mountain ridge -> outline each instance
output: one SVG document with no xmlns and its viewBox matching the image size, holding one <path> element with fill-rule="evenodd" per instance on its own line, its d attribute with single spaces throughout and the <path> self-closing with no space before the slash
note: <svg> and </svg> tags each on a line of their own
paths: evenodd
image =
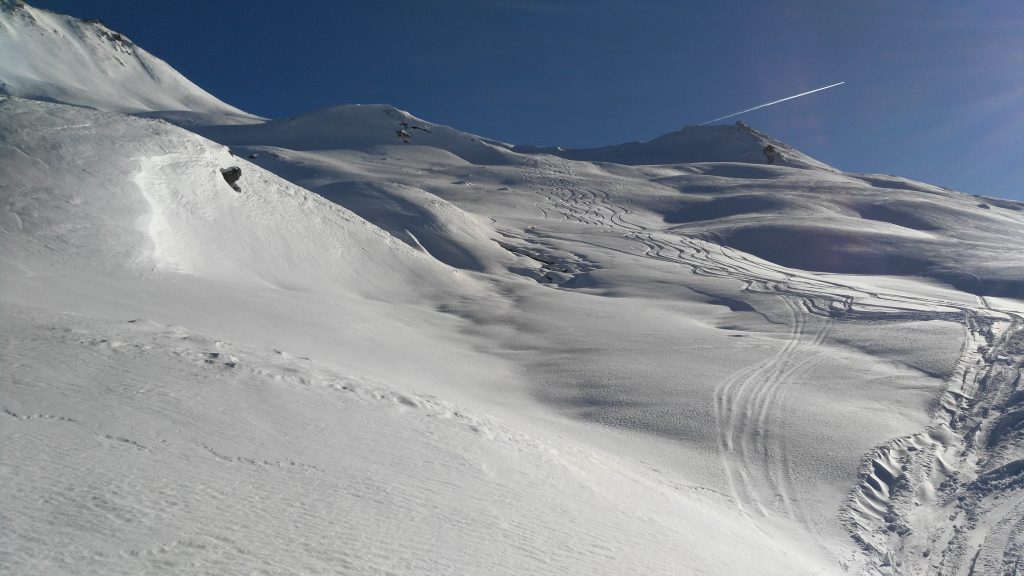
<svg viewBox="0 0 1024 576">
<path fill-rule="evenodd" d="M 113 31 L 97 20 L 83 20 L 32 7 L 18 0 L 4 0 L 0 7 L 0 49 L 6 56 L 0 60 L 0 94 L 46 100 L 127 113 L 185 110 L 217 118 L 223 122 L 250 122 L 257 118 L 219 100 L 184 77 L 162 60 L 150 54 L 121 33 Z"/>
<path fill-rule="evenodd" d="M 620 163 L 628 165 L 647 164 L 676 164 L 702 162 L 729 162 L 762 163 L 767 161 L 767 147 L 771 146 L 774 150 L 771 162 L 779 165 L 833 171 L 837 170 L 741 122 L 729 125 L 688 126 L 644 142 L 630 142 L 592 148 L 577 148 L 514 146 L 513 150 L 529 153 L 545 153 L 573 160 Z"/>
</svg>

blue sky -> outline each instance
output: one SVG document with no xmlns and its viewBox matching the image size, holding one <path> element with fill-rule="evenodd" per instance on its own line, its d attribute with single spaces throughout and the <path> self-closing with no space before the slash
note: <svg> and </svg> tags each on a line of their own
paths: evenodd
<svg viewBox="0 0 1024 576">
<path fill-rule="evenodd" d="M 864 0 L 672 1 L 550 0 L 405 0 L 375 1 L 181 0 L 160 2 L 121 0 L 29 0 L 32 5 L 99 20 L 126 35 L 223 100 L 251 112 L 278 119 L 338 103 L 390 103 L 428 120 L 508 142 L 581 147 L 639 140 L 842 80 L 845 85 L 726 120 L 741 120 L 846 171 L 896 174 L 977 194 L 1024 199 L 1024 3 L 1020 0 Z"/>
</svg>

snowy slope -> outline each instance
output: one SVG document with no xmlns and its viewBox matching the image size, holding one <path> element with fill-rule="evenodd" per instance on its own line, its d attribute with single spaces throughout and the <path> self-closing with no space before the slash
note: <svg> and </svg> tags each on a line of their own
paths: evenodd
<svg viewBox="0 0 1024 576">
<path fill-rule="evenodd" d="M 658 185 L 674 190 L 653 201 L 650 207 L 681 233 L 700 235 L 789 267 L 828 272 L 928 276 L 974 294 L 1024 298 L 1024 254 L 1015 248 L 1024 244 L 1024 204 L 1008 202 L 998 205 L 962 193 L 894 177 L 800 171 L 783 168 L 704 164 L 690 166 L 682 175 L 654 179 Z"/>
<path fill-rule="evenodd" d="M 551 155 L 518 147 L 511 151 L 500 144 L 420 120 L 389 106 L 341 106 L 287 120 L 255 125 L 200 128 L 202 134 L 232 147 L 270 169 L 360 213 L 407 242 L 406 230 L 428 237 L 448 264 L 484 269 L 479 250 L 489 244 L 480 240 L 495 233 L 480 229 L 446 238 L 422 207 L 414 210 L 422 225 L 393 219 L 401 210 L 386 210 L 370 217 L 382 202 L 410 205 L 380 186 L 396 182 L 391 173 L 404 174 L 398 182 L 436 204 L 442 198 L 458 210 L 486 195 L 515 200 L 514 186 L 521 167 L 530 166 L 592 175 L 603 192 L 630 190 L 629 209 L 656 220 L 649 225 L 729 245 L 784 266 L 822 272 L 926 276 L 975 294 L 1024 298 L 1024 254 L 1015 248 L 1024 244 L 1024 204 L 1009 201 L 993 202 L 938 187 L 890 176 L 843 174 L 745 126 L 691 127 L 645 144 L 607 147 L 599 154 L 554 151 L 561 157 L 579 156 L 585 160 L 552 161 Z M 775 165 L 764 164 L 763 143 L 772 142 L 785 160 Z M 395 134 L 401 130 L 410 135 L 407 142 Z M 530 195 L 517 201 L 533 204 Z"/>
<path fill-rule="evenodd" d="M 986 203 L 966 195 L 889 176 L 848 175 L 829 170 L 734 162 L 666 165 L 571 161 L 542 154 L 523 154 L 490 165 L 468 163 L 444 150 L 409 144 L 362 143 L 353 138 L 341 149 L 295 129 L 286 139 L 268 139 L 252 126 L 244 137 L 228 140 L 241 155 L 361 213 L 388 231 L 408 226 L 408 209 L 366 209 L 401 190 L 424 203 L 442 201 L 458 209 L 429 226 L 452 243 L 475 249 L 475 259 L 448 259 L 450 265 L 498 274 L 502 269 L 560 290 L 540 294 L 495 280 L 515 303 L 503 311 L 466 309 L 457 312 L 477 324 L 472 333 L 517 353 L 500 353 L 527 368 L 539 399 L 569 415 L 619 432 L 600 440 L 699 485 L 716 486 L 730 494 L 740 513 L 782 524 L 788 537 L 814 534 L 836 564 L 854 571 L 929 573 L 968 562 L 961 540 L 977 537 L 994 555 L 1021 549 L 1008 526 L 924 523 L 918 539 L 910 542 L 902 526 L 921 512 L 974 493 L 932 476 L 935 459 L 959 460 L 967 478 L 978 456 L 940 423 L 950 420 L 941 398 L 955 397 L 999 332 L 1015 333 L 1018 304 L 998 303 L 999 312 L 971 294 L 1019 296 L 1022 268 L 1019 251 L 1020 215 L 1013 204 Z M 486 217 L 491 224 L 478 230 L 518 259 L 512 262 L 451 231 L 466 214 Z M 758 334 L 789 326 L 782 349 L 762 348 Z M 369 108 L 360 128 L 385 133 L 391 120 Z M 900 473 L 882 471 L 904 458 L 917 479 L 899 485 Z M 843 550 L 841 531 L 852 537 L 868 555 L 861 569 L 857 554 Z M 907 278 L 810 274 L 799 270 L 902 276 Z M 319 124 L 321 132 L 344 133 L 349 124 Z M 983 406 L 952 407 L 958 419 Z M 968 292 L 920 281 L 927 275 Z M 953 525 L 964 535 L 945 547 Z M 638 448 L 636 432 L 658 448 Z M 746 253 L 719 246 L 745 243 Z M 929 513 L 958 515 L 950 507 Z"/>
<path fill-rule="evenodd" d="M 1024 549 L 1021 408 L 1024 314 L 1019 204 L 966 195 L 890 176 L 843 174 L 744 126 L 685 129 L 648 143 L 577 152 L 513 147 L 424 121 L 385 105 L 335 107 L 287 120 L 210 128 L 201 105 L 170 116 L 203 136 L 157 120 L 19 98 L 0 99 L 0 343 L 0 484 L 0 571 L 16 573 L 691 574 L 1013 574 Z M 56 55 L 35 51 L 31 67 L 64 66 Z M 782 165 L 763 164 L 765 141 L 783 151 Z M 52 101 L 69 88 L 58 79 L 36 96 Z M 242 169 L 238 192 L 220 174 L 231 165 Z"/>
<path fill-rule="evenodd" d="M 543 424 L 551 415 L 529 398 L 529 387 L 509 362 L 478 350 L 490 346 L 464 335 L 468 322 L 436 309 L 496 310 L 503 300 L 475 281 L 398 242 L 346 211 L 233 157 L 222 147 L 159 121 L 7 98 L 1 102 L 3 195 L 2 311 L 5 325 L 3 391 L 5 567 L 13 572 L 136 573 L 140 571 L 313 571 L 433 573 L 448 570 L 497 573 L 675 573 L 680 565 L 745 572 L 757 565 L 753 554 L 723 561 L 732 542 L 741 540 L 771 559 L 782 575 L 824 561 L 751 525 L 737 524 L 735 512 L 716 497 L 682 496 L 643 467 L 564 434 L 564 424 Z M 240 194 L 229 187 L 218 170 L 233 162 L 243 166 Z M 696 540 L 699 549 L 669 544 Z"/>
<path fill-rule="evenodd" d="M 91 268 L 102 262 L 116 268 L 167 270 L 239 283 L 305 289 L 313 285 L 375 294 L 410 278 L 397 275 L 394 261 L 421 261 L 421 257 L 346 210 L 257 170 L 219 146 L 157 120 L 133 119 L 114 113 L 80 111 L 69 107 L 4 98 L 3 153 L 20 168 L 7 173 L 4 230 L 13 234 L 2 247 L 8 260 L 34 255 L 22 263 L 36 272 L 56 268 Z M 238 194 L 226 183 L 220 171 L 238 163 L 244 166 Z M 220 239 L 245 235 L 245 244 L 225 245 Z M 104 196 L 89 195 L 87 191 L 101 186 L 108 191 Z M 60 150 L 59 164 L 45 158 L 57 153 L 46 146 Z M 111 143 L 99 149 L 89 142 L 105 139 Z"/>
<path fill-rule="evenodd" d="M 205 117 L 211 122 L 251 122 L 254 117 L 222 102 L 194 84 L 164 62 L 145 51 L 123 35 L 113 31 L 96 21 L 86 21 L 34 8 L 16 0 L 0 0 L 0 94 L 41 99 L 128 113 L 167 111 L 185 111 Z"/>
</svg>

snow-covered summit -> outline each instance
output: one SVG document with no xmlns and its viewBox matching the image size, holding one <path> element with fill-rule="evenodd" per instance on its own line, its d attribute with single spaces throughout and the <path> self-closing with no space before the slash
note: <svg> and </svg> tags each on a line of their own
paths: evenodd
<svg viewBox="0 0 1024 576">
<path fill-rule="evenodd" d="M 235 145 L 260 145 L 302 150 L 348 149 L 369 150 L 383 146 L 404 145 L 435 148 L 446 151 L 473 164 L 506 164 L 514 161 L 515 155 L 510 153 L 508 145 L 420 119 L 407 112 L 386 104 L 340 105 L 318 110 L 292 118 L 270 121 L 259 125 L 225 126 L 204 130 L 204 134 L 223 143 Z"/>
<path fill-rule="evenodd" d="M 254 121 L 254 117 L 219 100 L 187 79 L 163 61 L 147 52 L 125 36 L 108 28 L 98 21 L 80 19 L 32 7 L 19 0 L 0 0 L 0 94 L 33 99 L 52 101 L 124 113 L 148 113 L 168 111 L 184 111 L 218 118 L 218 122 L 237 122 Z"/>
<path fill-rule="evenodd" d="M 573 160 L 604 162 L 629 165 L 656 165 L 704 162 L 736 162 L 762 164 L 766 162 L 765 148 L 772 146 L 775 151 L 774 163 L 785 166 L 835 171 L 835 169 L 741 122 L 731 125 L 688 126 L 680 130 L 668 133 L 646 142 L 632 142 L 595 148 L 577 149 L 554 148 L 530 146 L 518 146 L 514 148 L 517 152 L 532 153 L 545 153 Z"/>
</svg>

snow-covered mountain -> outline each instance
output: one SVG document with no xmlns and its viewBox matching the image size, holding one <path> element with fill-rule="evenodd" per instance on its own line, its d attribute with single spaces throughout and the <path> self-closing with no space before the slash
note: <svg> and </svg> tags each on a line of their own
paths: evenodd
<svg viewBox="0 0 1024 576">
<path fill-rule="evenodd" d="M 678 232 L 733 247 L 781 265 L 822 272 L 930 277 L 973 294 L 1024 298 L 1024 253 L 1015 248 L 1024 244 L 1024 204 L 1011 201 L 998 202 L 892 176 L 844 174 L 744 125 L 691 127 L 642 144 L 627 144 L 588 151 L 514 147 L 427 122 L 389 106 L 340 106 L 285 120 L 250 125 L 197 128 L 207 137 L 235 148 L 261 165 L 358 212 L 384 228 L 395 232 L 393 206 L 376 218 L 369 213 L 385 202 L 409 204 L 380 189 L 381 183 L 400 183 L 461 207 L 493 200 L 466 190 L 481 185 L 513 198 L 518 167 L 533 166 L 549 172 L 545 177 L 565 178 L 563 193 L 587 181 L 600 190 L 628 191 L 629 210 L 650 221 L 645 226 Z M 488 244 L 471 234 L 456 251 L 468 253 Z M 782 159 L 766 165 L 762 149 L 771 143 Z M 402 227 L 426 223 L 421 210 L 414 210 L 417 216 Z M 481 205 L 475 214 L 487 213 L 493 208 Z M 358 170 L 348 168 L 357 159 Z"/>
<path fill-rule="evenodd" d="M 160 59 L 150 54 L 122 34 L 111 30 L 98 21 L 86 21 L 31 7 L 19 0 L 0 0 L 0 90 L 0 94 L 51 101 L 127 113 L 186 111 L 209 122 L 224 123 L 251 122 L 257 118 L 222 102 L 194 84 Z"/>
<path fill-rule="evenodd" d="M 779 165 L 830 170 L 834 169 L 767 135 L 760 132 L 741 122 L 732 125 L 688 126 L 680 130 L 666 134 L 647 142 L 634 142 L 589 149 L 548 148 L 531 146 L 516 146 L 517 151 L 549 154 L 573 160 L 631 165 L 648 164 L 677 164 L 703 162 L 736 162 L 760 164 L 766 162 L 765 147 L 772 146 L 775 150 L 773 163 Z"/>
<path fill-rule="evenodd" d="M 386 105 L 341 106 L 270 122 L 230 109 L 111 30 L 0 0 L 0 172 L 0 486 L 0 571 L 13 573 L 690 574 L 1014 574 L 1024 550 L 1022 366 L 1024 359 L 1024 204 L 974 197 L 892 176 L 845 174 L 746 126 L 689 127 L 648 142 L 577 151 L 513 146 L 431 123 Z M 771 143 L 780 156 L 767 165 L 763 148 Z"/>
<path fill-rule="evenodd" d="M 518 155 L 510 154 L 508 145 L 422 120 L 408 113 L 387 105 L 341 105 L 287 119 L 243 126 L 218 126 L 203 128 L 204 133 L 223 142 L 241 145 L 256 143 L 298 150 L 352 149 L 357 150 L 369 150 L 403 143 L 447 152 L 468 162 L 481 165 L 514 163 Z"/>
</svg>

